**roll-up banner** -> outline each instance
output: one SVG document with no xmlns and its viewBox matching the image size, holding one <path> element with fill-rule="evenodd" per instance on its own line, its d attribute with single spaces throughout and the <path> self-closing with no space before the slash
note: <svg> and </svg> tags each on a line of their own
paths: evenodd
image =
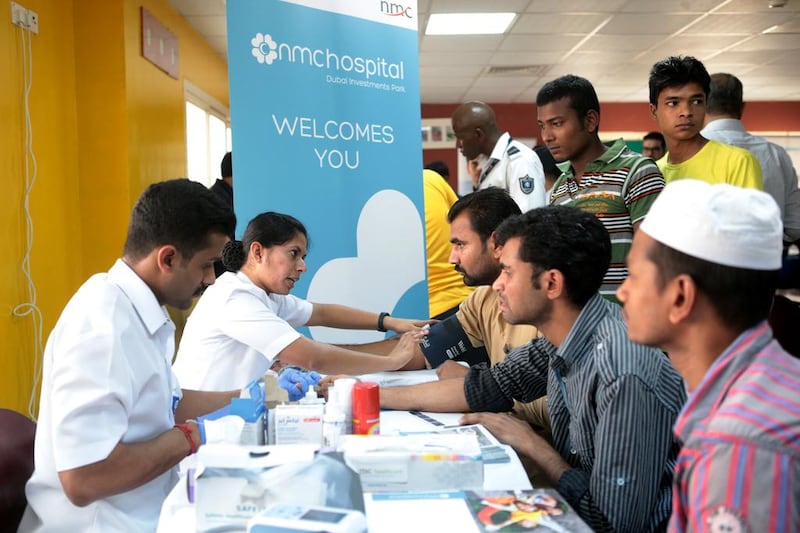
<svg viewBox="0 0 800 533">
<path fill-rule="evenodd" d="M 275 211 L 293 215 L 305 224 L 309 233 L 308 269 L 291 293 L 314 302 L 334 303 L 411 318 L 425 318 L 428 311 L 425 256 L 416 0 L 400 3 L 375 0 L 227 0 L 229 70 L 235 204 L 240 238 L 248 221 L 260 212 Z M 315 327 L 309 332 L 314 339 L 327 342 L 366 342 L 381 339 L 384 333 L 346 331 Z"/>
</svg>

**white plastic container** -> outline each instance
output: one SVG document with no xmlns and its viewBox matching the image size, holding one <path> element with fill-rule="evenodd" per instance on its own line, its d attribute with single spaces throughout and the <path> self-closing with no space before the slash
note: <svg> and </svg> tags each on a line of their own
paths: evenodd
<svg viewBox="0 0 800 533">
<path fill-rule="evenodd" d="M 342 435 L 346 434 L 346 419 L 345 415 L 340 409 L 337 403 L 329 402 L 326 406 L 323 418 L 323 426 L 322 435 L 324 448 L 334 449 L 338 449 Z"/>
<path fill-rule="evenodd" d="M 332 401 L 338 405 L 340 411 L 344 413 L 345 419 L 345 430 L 344 434 L 352 434 L 352 391 L 354 386 L 357 381 L 355 378 L 340 378 L 335 380 L 329 391 L 329 402 Z"/>
</svg>

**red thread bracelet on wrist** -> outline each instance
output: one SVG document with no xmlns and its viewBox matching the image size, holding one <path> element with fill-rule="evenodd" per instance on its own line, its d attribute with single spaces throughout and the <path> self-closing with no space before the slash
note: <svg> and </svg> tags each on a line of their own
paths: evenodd
<svg viewBox="0 0 800 533">
<path fill-rule="evenodd" d="M 197 452 L 198 447 L 192 435 L 192 431 L 189 425 L 185 423 L 175 424 L 175 428 L 179 429 L 185 436 L 190 446 L 190 450 L 187 456 L 191 455 Z"/>
</svg>

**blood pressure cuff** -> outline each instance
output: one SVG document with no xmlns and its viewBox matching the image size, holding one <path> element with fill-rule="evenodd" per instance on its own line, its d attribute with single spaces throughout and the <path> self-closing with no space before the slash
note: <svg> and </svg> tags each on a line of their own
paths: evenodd
<svg viewBox="0 0 800 533">
<path fill-rule="evenodd" d="M 420 343 L 421 350 L 432 368 L 436 368 L 447 360 L 466 361 L 470 366 L 481 363 L 490 363 L 488 352 L 484 347 L 474 347 L 455 314 L 446 319 L 431 326 L 429 332 Z"/>
</svg>

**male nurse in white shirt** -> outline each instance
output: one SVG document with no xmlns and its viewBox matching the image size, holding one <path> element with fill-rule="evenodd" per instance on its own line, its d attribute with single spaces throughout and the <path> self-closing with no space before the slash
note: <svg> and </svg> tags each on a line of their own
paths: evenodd
<svg viewBox="0 0 800 533">
<path fill-rule="evenodd" d="M 69 300 L 48 340 L 44 355 L 41 401 L 35 443 L 35 470 L 26 487 L 28 506 L 18 531 L 110 532 L 155 531 L 162 503 L 177 480 L 176 465 L 199 446 L 200 438 L 196 422 L 189 420 L 221 407 L 240 392 L 200 392 L 181 389 L 171 370 L 175 328 L 164 306 L 188 309 L 192 301 L 215 279 L 213 266 L 235 226 L 235 217 L 228 206 L 202 185 L 182 178 L 150 185 L 134 206 L 122 256 L 107 273 L 95 274 Z"/>
</svg>

